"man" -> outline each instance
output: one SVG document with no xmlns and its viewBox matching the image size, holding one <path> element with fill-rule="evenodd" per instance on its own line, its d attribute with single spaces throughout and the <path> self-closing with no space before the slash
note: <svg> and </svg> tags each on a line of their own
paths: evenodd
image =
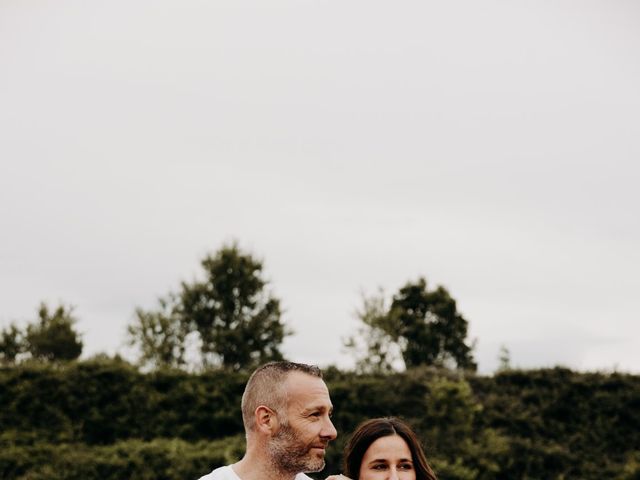
<svg viewBox="0 0 640 480">
<path fill-rule="evenodd" d="M 272 362 L 259 367 L 251 376 L 245 388 L 241 406 L 246 438 L 246 453 L 240 461 L 232 465 L 218 468 L 199 480 L 300 480 L 311 479 L 302 472 L 314 472 L 323 470 L 325 450 L 329 442 L 337 437 L 337 433 L 331 421 L 332 406 L 328 391 L 318 367 L 290 362 Z"/>
</svg>

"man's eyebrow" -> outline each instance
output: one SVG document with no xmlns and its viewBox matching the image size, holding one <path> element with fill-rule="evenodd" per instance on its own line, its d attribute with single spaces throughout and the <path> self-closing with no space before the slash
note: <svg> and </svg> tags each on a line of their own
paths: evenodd
<svg viewBox="0 0 640 480">
<path fill-rule="evenodd" d="M 327 409 L 330 413 L 333 412 L 333 407 L 332 405 L 328 407 L 325 405 L 316 405 L 314 406 L 308 407 L 304 409 L 304 412 L 319 411 L 327 411 Z"/>
</svg>

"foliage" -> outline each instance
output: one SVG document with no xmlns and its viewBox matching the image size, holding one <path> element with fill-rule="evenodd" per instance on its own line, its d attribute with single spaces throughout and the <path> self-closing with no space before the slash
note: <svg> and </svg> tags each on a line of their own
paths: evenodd
<svg viewBox="0 0 640 480">
<path fill-rule="evenodd" d="M 262 262 L 247 254 L 242 253 L 235 244 L 223 248 L 214 256 L 207 256 L 201 263 L 207 277 L 204 281 L 182 284 L 181 300 L 183 317 L 200 333 L 204 358 L 208 359 L 212 354 L 222 366 L 235 370 L 252 367 L 271 360 L 281 360 L 282 356 L 279 347 L 287 332 L 281 320 L 280 301 L 264 291 L 267 282 L 262 276 Z"/>
<path fill-rule="evenodd" d="M 425 278 L 421 278 L 415 283 L 409 282 L 394 295 L 390 306 L 386 309 L 383 294 L 364 299 L 364 307 L 356 314 L 364 324 L 357 337 L 352 337 L 344 344 L 349 348 L 357 351 L 358 337 L 366 343 L 366 353 L 357 360 L 357 369 L 362 372 L 383 372 L 392 370 L 394 345 L 398 347 L 406 367 L 411 368 L 427 365 L 445 367 L 449 366 L 474 371 L 477 367 L 472 355 L 472 347 L 467 344 L 468 323 L 457 310 L 456 302 L 444 287 L 439 286 L 434 290 L 428 290 Z"/>
<path fill-rule="evenodd" d="M 138 440 L 127 440 L 104 446 L 92 446 L 84 444 L 40 444 L 15 446 L 10 444 L 0 445 L 0 478 L 12 480 L 171 480 L 196 479 L 217 467 L 238 460 L 238 451 L 244 447 L 244 440 L 241 435 L 211 442 L 203 441 L 191 443 L 176 439 L 155 439 L 149 442 Z"/>
<path fill-rule="evenodd" d="M 181 319 L 179 308 L 179 302 L 175 295 L 171 294 L 165 298 L 160 298 L 157 311 L 146 311 L 140 308 L 135 309 L 136 321 L 128 326 L 129 343 L 140 347 L 140 365 L 155 368 L 179 368 L 185 365 L 186 338 L 189 333 Z"/>
<path fill-rule="evenodd" d="M 77 359 L 81 354 L 83 345 L 79 335 L 74 328 L 76 321 L 72 314 L 73 308 L 59 305 L 52 313 L 44 302 L 38 307 L 38 319 L 33 323 L 28 324 L 25 331 L 12 324 L 0 332 L 0 359 L 2 363 L 9 364 L 15 363 L 26 352 L 31 359 L 50 362 L 57 361 L 68 361 Z"/>
<path fill-rule="evenodd" d="M 205 279 L 182 283 L 180 291 L 160 300 L 159 310 L 146 312 L 139 308 L 136 313 L 136 321 L 128 328 L 132 344 L 140 346 L 142 363 L 153 365 L 157 367 L 180 366 L 184 363 L 185 339 L 191 333 L 197 334 L 200 347 L 201 364 L 204 368 L 220 366 L 234 371 L 247 370 L 267 361 L 282 359 L 280 346 L 285 336 L 289 333 L 281 319 L 280 301 L 266 290 L 267 282 L 262 275 L 263 263 L 251 255 L 243 252 L 235 244 L 223 247 L 214 255 L 208 255 L 201 262 Z"/>
<path fill-rule="evenodd" d="M 403 357 L 408 368 L 424 365 L 445 365 L 452 360 L 458 368 L 476 370 L 476 365 L 472 358 L 471 347 L 465 343 L 468 325 L 466 320 L 457 311 L 456 302 L 444 287 L 439 286 L 434 290 L 428 291 L 425 278 L 421 278 L 415 283 L 408 283 L 394 296 L 389 315 L 394 321 L 396 328 L 389 333 L 405 340 L 406 344 L 403 350 Z"/>
<path fill-rule="evenodd" d="M 207 440 L 242 433 L 242 421 L 238 413 L 239 400 L 248 377 L 220 370 L 194 375 L 176 371 L 160 371 L 143 375 L 132 366 L 120 361 L 77 362 L 56 369 L 45 365 L 28 365 L 0 370 L 0 431 L 13 435 L 16 442 L 28 443 L 33 435 L 40 441 L 59 443 L 65 442 L 93 444 L 107 444 L 130 438 L 150 440 L 159 437 L 177 437 L 188 441 Z"/>
<path fill-rule="evenodd" d="M 15 324 L 12 324 L 8 327 L 3 329 L 0 333 L 0 363 L 9 364 L 15 363 L 19 355 L 25 352 L 26 346 L 23 333 Z"/>
<path fill-rule="evenodd" d="M 629 454 L 624 466 L 620 475 L 616 480 L 640 480 L 640 451 L 636 451 Z"/>
<path fill-rule="evenodd" d="M 506 371 L 511 370 L 511 354 L 509 350 L 505 345 L 501 345 L 498 356 L 498 372 L 502 372 Z"/>
<path fill-rule="evenodd" d="M 620 374 L 585 373 L 580 374 L 561 367 L 547 370 L 520 371 L 514 370 L 499 373 L 493 377 L 471 377 L 470 382 L 476 396 L 484 407 L 483 414 L 477 418 L 478 428 L 492 428 L 508 434 L 512 452 L 509 463 L 502 465 L 502 473 L 515 473 L 526 471 L 531 478 L 596 478 L 596 474 L 606 478 L 615 478 L 623 464 L 630 461 L 627 454 L 640 444 L 640 377 Z"/>
<path fill-rule="evenodd" d="M 72 314 L 72 308 L 59 305 L 52 314 L 45 303 L 41 303 L 38 311 L 39 323 L 27 325 L 26 340 L 27 349 L 35 359 L 53 361 L 67 361 L 76 359 L 80 356 L 83 346 L 78 334 L 73 327 L 76 321 Z"/>
<path fill-rule="evenodd" d="M 393 328 L 389 321 L 388 309 L 383 291 L 379 290 L 378 294 L 368 297 L 363 295 L 363 303 L 362 308 L 356 311 L 356 316 L 362 323 L 355 335 L 348 337 L 344 343 L 346 348 L 354 354 L 356 361 L 356 370 L 361 373 L 390 373 L 396 370 L 398 363 L 402 361 L 401 353 L 396 342 L 391 341 L 388 331 Z"/>
<path fill-rule="evenodd" d="M 562 368 L 528 371 L 511 370 L 487 377 L 443 369 L 422 367 L 391 374 L 357 374 L 332 367 L 324 370 L 335 409 L 333 420 L 340 435 L 327 451 L 327 468 L 315 478 L 340 471 L 342 447 L 359 423 L 368 418 L 392 415 L 402 417 L 414 427 L 425 447 L 427 455 L 442 480 L 572 479 L 593 480 L 602 478 L 637 480 L 640 462 L 636 448 L 640 443 L 640 376 L 598 373 L 577 373 Z M 243 450 L 243 429 L 239 406 L 247 375 L 220 368 L 197 375 L 175 370 L 142 373 L 124 361 L 102 359 L 61 365 L 29 364 L 0 368 L 0 479 L 64 479 L 157 478 L 161 479 L 196 478 L 217 465 L 238 459 Z"/>
</svg>

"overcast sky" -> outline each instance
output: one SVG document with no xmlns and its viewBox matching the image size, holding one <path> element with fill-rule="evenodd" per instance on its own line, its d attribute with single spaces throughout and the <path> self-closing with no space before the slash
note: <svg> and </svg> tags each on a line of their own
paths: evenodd
<svg viewBox="0 0 640 480">
<path fill-rule="evenodd" d="M 125 329 L 136 306 L 152 308 L 157 298 L 198 275 L 200 258 L 231 240 L 262 258 L 274 293 L 284 302 L 285 319 L 296 333 L 285 341 L 285 354 L 296 361 L 352 366 L 341 340 L 359 327 L 353 312 L 361 303 L 360 295 L 382 287 L 390 295 L 408 281 L 425 275 L 430 286 L 445 285 L 468 321 L 481 373 L 495 370 L 500 344 L 510 349 L 513 365 L 527 368 L 561 364 L 575 369 L 640 371 L 640 187 L 640 5 L 635 1 L 493 1 L 161 0 L 1 0 L 0 5 L 0 327 L 33 319 L 40 300 L 74 304 L 87 355 L 123 351 Z"/>
</svg>

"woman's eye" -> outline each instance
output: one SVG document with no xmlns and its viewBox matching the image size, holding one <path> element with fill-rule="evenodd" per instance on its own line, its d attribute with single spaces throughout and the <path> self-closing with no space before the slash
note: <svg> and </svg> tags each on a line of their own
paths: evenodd
<svg viewBox="0 0 640 480">
<path fill-rule="evenodd" d="M 384 464 L 377 464 L 372 467 L 373 470 L 384 470 L 386 469 L 386 465 Z"/>
<path fill-rule="evenodd" d="M 399 465 L 399 468 L 403 470 L 412 470 L 413 467 L 412 464 L 408 463 L 404 463 Z"/>
</svg>

